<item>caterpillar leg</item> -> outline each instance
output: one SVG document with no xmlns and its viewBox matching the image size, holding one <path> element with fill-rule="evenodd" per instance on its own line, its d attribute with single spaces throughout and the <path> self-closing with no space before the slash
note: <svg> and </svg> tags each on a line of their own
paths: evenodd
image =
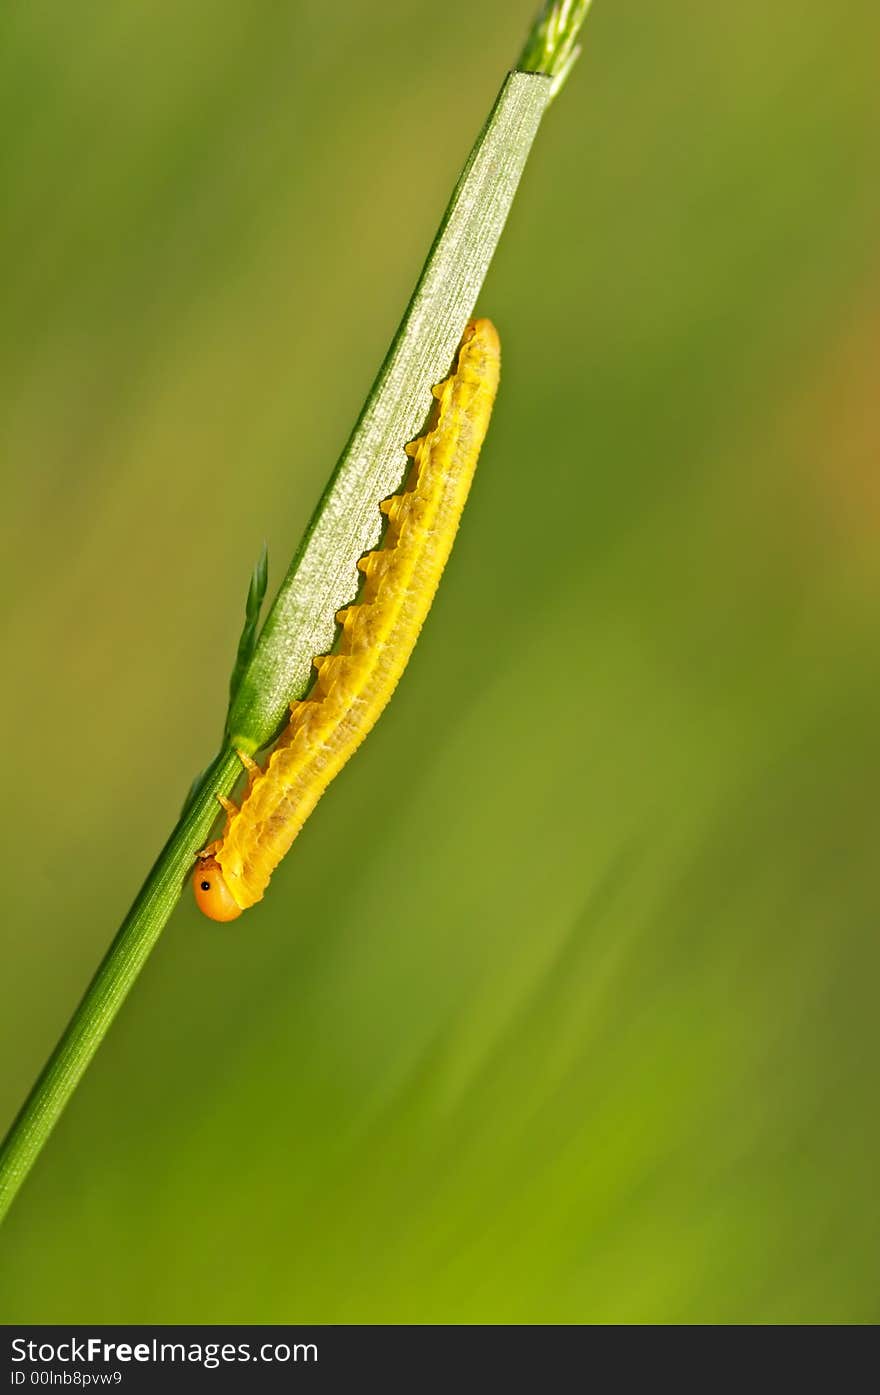
<svg viewBox="0 0 880 1395">
<path fill-rule="evenodd" d="M 199 860 L 214 856 L 222 848 L 223 842 L 228 832 L 231 820 L 239 813 L 239 809 L 233 802 L 223 795 L 216 796 L 227 817 L 222 837 L 214 840 L 195 855 Z"/>
<path fill-rule="evenodd" d="M 250 793 L 257 778 L 263 774 L 263 770 L 257 762 L 253 760 L 251 756 L 241 750 L 237 750 L 237 754 L 248 776 L 248 782 L 247 793 Z"/>
<path fill-rule="evenodd" d="M 390 497 L 380 503 L 380 510 L 386 517 L 388 521 L 389 535 L 393 543 L 399 535 L 399 527 L 404 509 L 409 506 L 409 501 L 412 491 L 406 490 L 404 492 Z"/>
</svg>

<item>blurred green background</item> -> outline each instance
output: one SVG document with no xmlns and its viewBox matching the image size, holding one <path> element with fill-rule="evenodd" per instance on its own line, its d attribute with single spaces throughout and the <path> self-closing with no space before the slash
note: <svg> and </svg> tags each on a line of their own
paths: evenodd
<svg viewBox="0 0 880 1395">
<path fill-rule="evenodd" d="M 262 906 L 229 928 L 208 923 L 185 898 L 7 1221 L 0 1243 L 0 1316 L 7 1321 L 870 1322 L 880 1317 L 878 844 L 880 191 L 876 177 L 880 11 L 874 2 L 597 0 L 580 64 L 546 120 L 479 307 L 500 326 L 505 364 L 497 411 L 447 580 L 393 707 L 310 821 Z M 534 0 L 428 0 L 310 0 L 54 0 L 4 7 L 0 23 L 2 362 L 5 790 L 0 1115 L 11 1120 L 168 832 L 191 779 L 216 749 L 249 570 L 265 536 L 278 581 L 386 349 L 465 154 L 533 18 Z"/>
</svg>

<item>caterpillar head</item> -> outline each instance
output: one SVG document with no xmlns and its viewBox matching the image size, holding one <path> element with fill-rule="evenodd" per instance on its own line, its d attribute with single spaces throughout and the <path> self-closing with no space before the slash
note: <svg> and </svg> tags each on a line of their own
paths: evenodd
<svg viewBox="0 0 880 1395">
<path fill-rule="evenodd" d="M 242 914 L 242 908 L 238 905 L 228 887 L 219 864 L 214 856 L 209 855 L 198 859 L 194 870 L 192 882 L 196 902 L 200 910 L 213 921 L 224 922 L 232 921 Z"/>
</svg>

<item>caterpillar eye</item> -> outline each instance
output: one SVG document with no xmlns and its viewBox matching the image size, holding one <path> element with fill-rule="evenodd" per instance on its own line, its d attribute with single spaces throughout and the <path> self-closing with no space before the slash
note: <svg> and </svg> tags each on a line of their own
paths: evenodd
<svg viewBox="0 0 880 1395">
<path fill-rule="evenodd" d="M 210 918 L 218 922 L 228 922 L 237 918 L 242 912 L 242 908 L 238 905 L 228 887 L 219 864 L 211 858 L 202 861 L 196 866 L 193 877 L 193 888 L 196 902 L 200 910 Z"/>
</svg>

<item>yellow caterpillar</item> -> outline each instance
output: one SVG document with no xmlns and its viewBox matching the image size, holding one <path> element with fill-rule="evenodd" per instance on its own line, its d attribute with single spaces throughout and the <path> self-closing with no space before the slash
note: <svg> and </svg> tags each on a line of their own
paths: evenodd
<svg viewBox="0 0 880 1395">
<path fill-rule="evenodd" d="M 413 462 L 403 491 L 380 506 L 388 521 L 382 545 L 357 563 L 365 578 L 360 600 L 336 614 L 342 630 L 334 652 L 314 659 L 317 677 L 307 698 L 292 703 L 290 721 L 273 750 L 265 770 L 240 752 L 250 780 L 240 808 L 221 799 L 228 816 L 223 836 L 200 853 L 192 880 L 199 909 L 216 921 L 230 921 L 261 899 L 271 876 L 334 776 L 339 772 L 382 714 L 411 656 L 452 547 L 492 411 L 500 374 L 500 343 L 491 321 L 477 318 L 466 327 L 451 376 L 432 390 L 437 401 L 433 423 L 425 435 L 405 448 Z"/>
</svg>

